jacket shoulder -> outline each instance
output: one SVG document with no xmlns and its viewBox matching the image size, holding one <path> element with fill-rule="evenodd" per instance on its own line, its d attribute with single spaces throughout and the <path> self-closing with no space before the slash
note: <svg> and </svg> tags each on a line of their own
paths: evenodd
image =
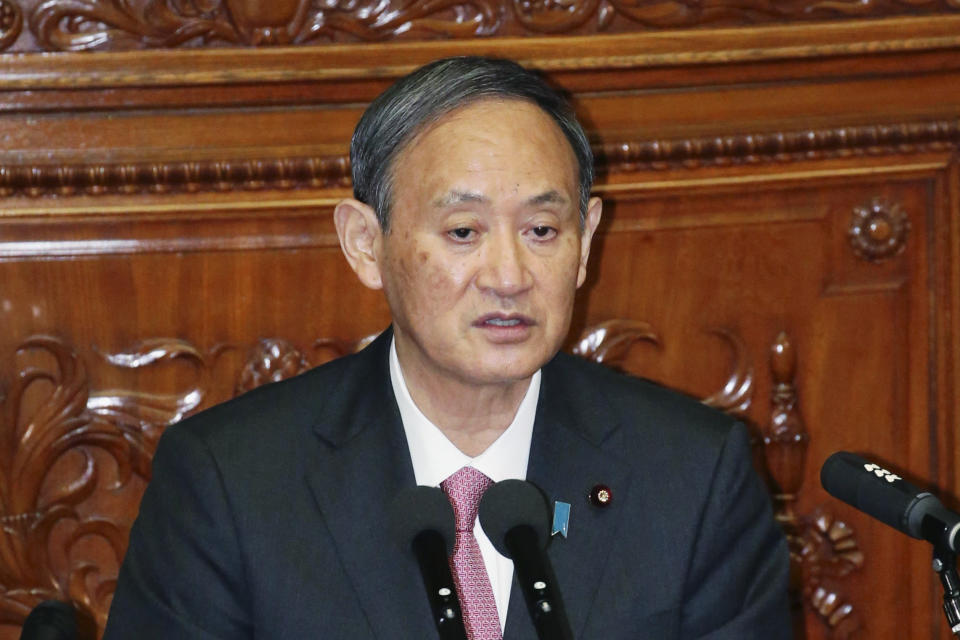
<svg viewBox="0 0 960 640">
<path fill-rule="evenodd" d="M 672 432 L 686 438 L 699 433 L 708 438 L 724 439 L 737 420 L 731 416 L 706 405 L 701 401 L 689 395 L 648 379 L 621 372 L 604 365 L 566 354 L 559 354 L 553 362 L 563 383 L 569 386 L 567 393 L 592 396 L 596 405 L 602 405 L 638 435 L 651 436 L 650 430 L 654 430 L 661 438 Z"/>
</svg>

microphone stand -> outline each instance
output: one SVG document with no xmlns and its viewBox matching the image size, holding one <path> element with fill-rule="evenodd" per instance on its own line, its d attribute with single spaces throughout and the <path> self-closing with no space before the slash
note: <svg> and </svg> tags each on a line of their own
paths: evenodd
<svg viewBox="0 0 960 640">
<path fill-rule="evenodd" d="M 944 601 L 943 608 L 949 625 L 954 635 L 960 638 L 960 577 L 957 572 L 957 555 L 945 545 L 936 544 L 933 551 L 933 569 L 939 576 L 944 589 Z"/>
</svg>

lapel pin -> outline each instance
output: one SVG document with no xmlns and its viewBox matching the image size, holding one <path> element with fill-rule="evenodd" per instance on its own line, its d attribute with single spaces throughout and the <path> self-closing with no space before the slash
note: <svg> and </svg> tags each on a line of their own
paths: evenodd
<svg viewBox="0 0 960 640">
<path fill-rule="evenodd" d="M 551 536 L 553 536 L 559 533 L 566 539 L 568 535 L 571 504 L 560 501 L 555 501 L 554 506 L 553 522 Z"/>
<path fill-rule="evenodd" d="M 613 496 L 612 491 L 609 487 L 603 484 L 597 484 L 590 490 L 589 499 L 592 505 L 599 507 L 608 507 L 612 501 Z"/>
</svg>

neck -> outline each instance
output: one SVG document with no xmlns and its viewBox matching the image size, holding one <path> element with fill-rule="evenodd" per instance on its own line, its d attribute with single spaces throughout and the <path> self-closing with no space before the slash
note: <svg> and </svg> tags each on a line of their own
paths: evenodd
<svg viewBox="0 0 960 640">
<path fill-rule="evenodd" d="M 425 375 L 417 366 L 408 366 L 398 351 L 398 356 L 406 385 L 412 399 L 421 412 L 459 449 L 468 456 L 475 457 L 484 451 L 510 426 L 529 387 L 532 378 L 486 385 L 478 385 L 464 382 L 451 377 Z"/>
</svg>

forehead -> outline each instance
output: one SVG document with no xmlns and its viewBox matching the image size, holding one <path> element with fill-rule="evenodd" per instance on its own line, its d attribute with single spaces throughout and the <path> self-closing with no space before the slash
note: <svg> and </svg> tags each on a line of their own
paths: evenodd
<svg viewBox="0 0 960 640">
<path fill-rule="evenodd" d="M 491 199 L 502 196 L 503 188 L 510 187 L 513 191 L 546 192 L 552 190 L 562 193 L 573 201 L 578 187 L 578 171 L 575 156 L 568 140 L 554 119 L 532 102 L 513 99 L 487 99 L 457 109 L 443 116 L 414 137 L 398 155 L 394 175 L 394 192 L 398 203 L 413 192 L 419 197 L 443 199 L 448 192 L 477 193 Z"/>
</svg>

